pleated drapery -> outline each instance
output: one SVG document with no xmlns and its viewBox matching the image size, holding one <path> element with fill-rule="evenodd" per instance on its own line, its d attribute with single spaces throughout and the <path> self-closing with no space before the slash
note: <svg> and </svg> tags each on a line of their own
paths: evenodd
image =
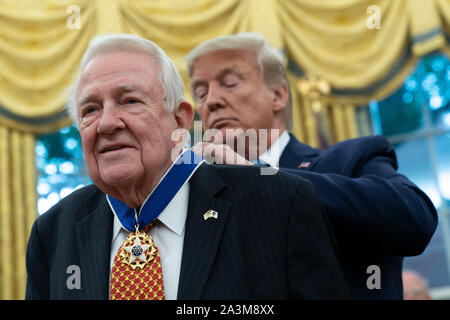
<svg viewBox="0 0 450 320">
<path fill-rule="evenodd" d="M 35 157 L 34 153 L 35 135 L 4 127 L 0 127 L 0 269 L 0 294 L 2 299 L 18 299 L 23 298 L 26 280 L 25 273 L 25 255 L 28 236 L 36 216 L 36 188 Z"/>
</svg>

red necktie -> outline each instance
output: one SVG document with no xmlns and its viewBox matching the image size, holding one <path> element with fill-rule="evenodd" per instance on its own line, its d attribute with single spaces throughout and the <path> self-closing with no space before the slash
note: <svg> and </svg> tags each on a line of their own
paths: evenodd
<svg viewBox="0 0 450 320">
<path fill-rule="evenodd" d="M 154 223 L 152 223 L 141 231 L 136 231 L 130 234 L 118 250 L 114 259 L 111 275 L 110 300 L 164 300 L 164 290 L 163 277 L 160 256 L 156 245 L 150 235 L 145 232 L 150 229 Z"/>
</svg>

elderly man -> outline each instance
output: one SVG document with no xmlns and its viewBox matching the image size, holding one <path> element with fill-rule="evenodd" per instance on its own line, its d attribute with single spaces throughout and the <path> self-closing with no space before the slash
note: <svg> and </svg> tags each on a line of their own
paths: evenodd
<svg viewBox="0 0 450 320">
<path fill-rule="evenodd" d="M 284 299 L 343 299 L 349 296 L 344 278 L 339 266 L 331 233 L 323 210 L 309 183 L 303 179 L 283 174 L 261 177 L 257 168 L 207 165 L 190 150 L 179 151 L 184 139 L 173 139 L 173 133 L 189 129 L 193 117 L 192 106 L 184 100 L 182 80 L 169 58 L 153 42 L 131 35 L 107 35 L 93 39 L 81 62 L 81 74 L 74 87 L 74 94 L 68 104 L 69 110 L 80 132 L 88 173 L 94 183 L 71 194 L 37 219 L 32 229 L 27 250 L 27 299 L 240 299 L 261 298 Z"/>
<path fill-rule="evenodd" d="M 298 141 L 293 135 L 288 133 L 290 120 L 290 99 L 288 82 L 283 69 L 281 56 L 278 51 L 267 44 L 261 36 L 249 32 L 209 40 L 201 44 L 186 57 L 191 83 L 191 92 L 205 130 L 215 131 L 213 144 L 206 142 L 198 144 L 193 149 L 208 158 L 212 157 L 218 163 L 237 163 L 251 165 L 258 162 L 277 167 L 284 171 L 309 179 L 318 191 L 336 235 L 338 246 L 343 256 L 343 267 L 354 298 L 367 299 L 402 299 L 401 271 L 403 256 L 419 255 L 427 245 L 437 225 L 437 214 L 431 201 L 420 189 L 405 177 L 397 173 L 397 163 L 394 150 L 387 140 L 381 136 L 360 138 L 339 143 L 325 150 L 315 149 Z M 255 143 L 242 145 L 235 141 L 245 142 L 247 138 Z M 246 132 L 252 131 L 257 134 L 256 138 Z"/>
</svg>

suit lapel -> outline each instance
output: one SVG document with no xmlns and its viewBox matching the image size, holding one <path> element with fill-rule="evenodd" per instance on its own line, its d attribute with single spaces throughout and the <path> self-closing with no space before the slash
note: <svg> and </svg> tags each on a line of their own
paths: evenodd
<svg viewBox="0 0 450 320">
<path fill-rule="evenodd" d="M 109 275 L 109 271 L 113 218 L 103 193 L 100 193 L 97 205 L 92 209 L 92 213 L 87 216 L 76 224 L 76 232 L 81 264 L 80 268 L 82 279 L 82 291 L 86 294 L 81 298 L 90 299 L 108 299 Z"/>
<path fill-rule="evenodd" d="M 290 140 L 283 152 L 280 158 L 279 165 L 280 168 L 287 168 L 307 170 L 311 170 L 319 161 L 319 156 L 320 150 L 311 147 L 298 141 L 294 135 L 290 134 Z"/>
<path fill-rule="evenodd" d="M 183 251 L 178 292 L 178 299 L 200 299 L 204 288 L 209 276 L 222 236 L 223 232 L 231 206 L 230 202 L 216 198 L 215 195 L 226 186 L 214 168 L 214 167 L 203 164 L 197 171 L 190 181 L 190 190 L 188 211 L 187 216 Z M 210 209 L 214 210 L 218 213 L 216 219 L 212 217 L 206 220 L 203 218 L 204 213 Z"/>
</svg>

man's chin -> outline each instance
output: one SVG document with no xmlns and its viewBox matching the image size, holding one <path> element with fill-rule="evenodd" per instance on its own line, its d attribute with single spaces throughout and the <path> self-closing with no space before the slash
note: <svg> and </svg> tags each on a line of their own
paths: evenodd
<svg viewBox="0 0 450 320">
<path fill-rule="evenodd" d="M 136 182 L 140 180 L 139 178 L 142 173 L 135 172 L 138 170 L 130 170 L 130 168 L 126 166 L 116 166 L 116 167 L 100 169 L 99 176 L 96 182 L 93 178 L 94 183 L 99 186 L 105 186 L 105 189 L 115 189 L 122 188 L 127 189 L 131 186 L 136 184 Z"/>
<path fill-rule="evenodd" d="M 237 138 L 243 136 L 245 132 L 245 129 L 242 128 L 237 126 L 231 126 L 230 124 L 230 126 L 219 128 L 221 129 L 218 129 L 221 133 L 224 139 L 224 144 L 227 139 L 228 139 L 232 140 Z"/>
</svg>

